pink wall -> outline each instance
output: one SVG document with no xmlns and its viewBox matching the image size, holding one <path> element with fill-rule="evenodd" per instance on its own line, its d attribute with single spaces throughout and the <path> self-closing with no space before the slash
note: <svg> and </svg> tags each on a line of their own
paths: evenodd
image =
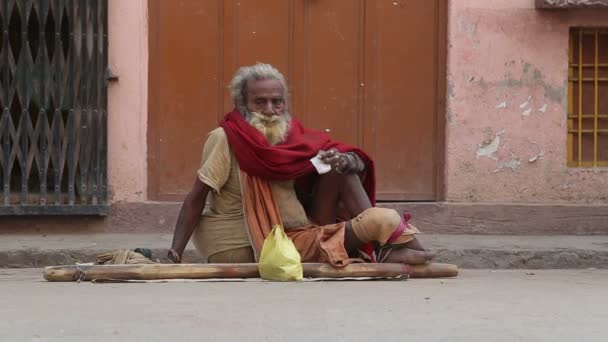
<svg viewBox="0 0 608 342">
<path fill-rule="evenodd" d="M 451 0 L 449 4 L 448 67 L 446 196 L 448 201 L 471 202 L 541 202 L 606 203 L 608 198 L 608 169 L 583 169 L 566 167 L 566 139 L 567 77 L 569 26 L 608 26 L 608 10 L 587 10 L 552 12 L 539 11 L 534 8 L 534 0 Z"/>
<path fill-rule="evenodd" d="M 114 74 L 119 75 L 119 81 L 112 83 L 109 87 L 108 111 L 109 115 L 108 124 L 109 135 L 108 140 L 109 165 L 108 172 L 110 188 L 110 194 L 112 202 L 122 201 L 137 202 L 146 200 L 147 173 L 146 152 L 148 73 L 148 38 L 147 15 L 147 0 L 109 0 L 109 65 Z"/>
</svg>

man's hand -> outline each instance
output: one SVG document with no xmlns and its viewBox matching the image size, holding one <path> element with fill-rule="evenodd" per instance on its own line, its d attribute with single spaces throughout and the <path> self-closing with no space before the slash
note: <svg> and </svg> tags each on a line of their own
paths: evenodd
<svg viewBox="0 0 608 342">
<path fill-rule="evenodd" d="M 181 255 L 176 251 L 173 248 L 169 250 L 167 255 L 169 259 L 170 260 L 174 263 L 178 264 L 181 263 Z"/>
<path fill-rule="evenodd" d="M 355 173 L 363 171 L 363 163 L 357 155 L 353 153 L 340 153 L 335 149 L 331 149 L 327 151 L 319 151 L 319 159 L 326 164 L 330 165 L 337 173 Z"/>
</svg>

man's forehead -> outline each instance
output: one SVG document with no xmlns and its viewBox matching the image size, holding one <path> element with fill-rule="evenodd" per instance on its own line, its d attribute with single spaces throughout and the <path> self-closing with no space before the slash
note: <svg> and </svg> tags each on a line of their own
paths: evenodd
<svg viewBox="0 0 608 342">
<path fill-rule="evenodd" d="M 283 90 L 280 81 L 272 79 L 266 79 L 264 80 L 252 80 L 248 81 L 247 88 L 249 94 L 253 96 L 283 96 Z"/>
</svg>

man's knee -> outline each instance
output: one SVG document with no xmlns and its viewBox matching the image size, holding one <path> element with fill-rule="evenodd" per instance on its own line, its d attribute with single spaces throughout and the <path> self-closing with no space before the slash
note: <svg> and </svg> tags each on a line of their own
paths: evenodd
<svg viewBox="0 0 608 342">
<path fill-rule="evenodd" d="M 338 173 L 335 169 L 332 169 L 328 172 L 320 175 L 320 179 L 323 180 L 327 179 L 330 180 L 340 179 L 343 178 L 344 174 L 342 174 Z"/>
<path fill-rule="evenodd" d="M 358 175 L 353 173 L 339 173 L 333 169 L 328 172 L 320 176 L 320 183 L 325 185 L 328 184 L 339 186 L 337 185 L 351 185 L 355 183 L 361 183 L 360 179 Z"/>
<path fill-rule="evenodd" d="M 395 231 L 401 222 L 401 216 L 393 209 L 373 207 L 364 211 L 352 220 L 351 223 L 353 231 L 359 240 L 366 242 L 376 241 L 382 245 L 384 245 Z"/>
</svg>

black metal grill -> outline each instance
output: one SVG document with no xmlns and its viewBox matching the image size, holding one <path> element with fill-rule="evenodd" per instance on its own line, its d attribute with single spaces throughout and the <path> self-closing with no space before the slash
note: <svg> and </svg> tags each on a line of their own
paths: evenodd
<svg viewBox="0 0 608 342">
<path fill-rule="evenodd" d="M 0 0 L 0 110 L 0 181 L 2 185 L 0 204 L 0 215 L 61 214 L 83 214 L 106 215 L 108 211 L 107 194 L 107 86 L 105 77 L 107 66 L 107 0 Z"/>
</svg>

